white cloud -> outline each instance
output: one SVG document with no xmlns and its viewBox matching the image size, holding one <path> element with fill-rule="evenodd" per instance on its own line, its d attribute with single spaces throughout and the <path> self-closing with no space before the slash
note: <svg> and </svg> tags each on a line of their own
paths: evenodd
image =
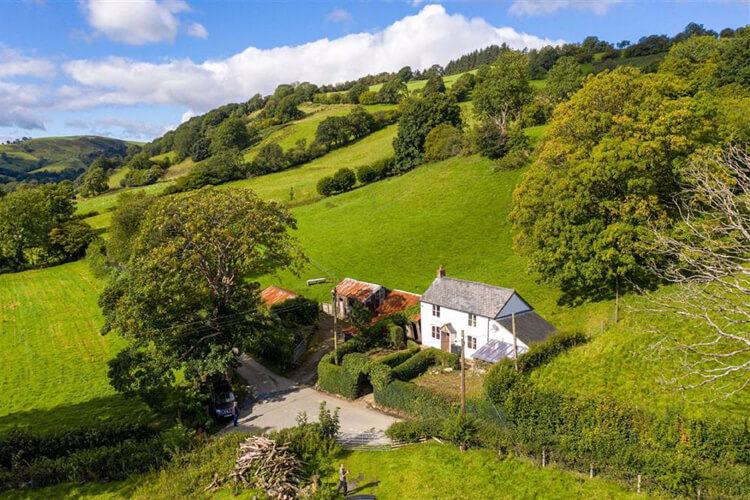
<svg viewBox="0 0 750 500">
<path fill-rule="evenodd" d="M 118 0 L 81 0 L 83 9 L 89 23 L 96 31 L 113 40 L 133 45 L 140 45 L 165 41 L 174 41 L 178 33 L 179 21 L 175 14 L 190 11 L 189 5 L 181 0 L 132 0 L 128 1 Z"/>
<path fill-rule="evenodd" d="M 560 9 L 572 7 L 582 10 L 588 10 L 593 12 L 598 15 L 605 15 L 612 5 L 622 3 L 626 0 L 514 0 L 509 9 L 510 13 L 515 15 L 524 16 L 544 15 L 553 13 Z"/>
<path fill-rule="evenodd" d="M 12 77 L 30 76 L 40 78 L 50 78 L 54 76 L 56 71 L 55 65 L 51 61 L 47 59 L 28 56 L 19 50 L 6 47 L 0 45 L 0 79 L 6 79 Z"/>
<path fill-rule="evenodd" d="M 92 134 L 123 137 L 135 139 L 149 139 L 161 135 L 165 132 L 164 127 L 156 126 L 148 124 L 142 121 L 125 119 L 114 117 L 95 119 L 92 123 L 77 118 L 67 119 L 65 122 L 65 126 L 73 129 L 84 130 Z"/>
<path fill-rule="evenodd" d="M 427 5 L 416 15 L 406 17 L 377 32 L 352 34 L 335 39 L 323 39 L 296 46 L 284 46 L 268 49 L 249 48 L 228 58 L 197 63 L 187 59 L 173 60 L 158 64 L 117 57 L 111 57 L 98 60 L 74 60 L 65 64 L 63 68 L 76 85 L 58 91 L 60 98 L 65 98 L 65 108 L 76 109 L 100 105 L 159 104 L 179 105 L 198 112 L 232 101 L 244 101 L 257 92 L 270 93 L 279 83 L 305 80 L 321 84 L 353 79 L 369 73 L 397 70 L 406 64 L 416 68 L 425 68 L 437 62 L 443 64 L 468 52 L 489 45 L 506 43 L 513 48 L 534 47 L 562 43 L 518 32 L 509 27 L 494 27 L 481 18 L 467 18 L 461 15 L 449 15 L 441 5 Z"/>
<path fill-rule="evenodd" d="M 198 23 L 192 23 L 188 26 L 187 31 L 188 35 L 198 38 L 205 39 L 208 37 L 208 32 L 206 28 L 202 24 Z"/>
<path fill-rule="evenodd" d="M 349 22 L 353 20 L 352 16 L 347 10 L 340 8 L 335 8 L 326 16 L 326 20 L 330 22 Z"/>
</svg>

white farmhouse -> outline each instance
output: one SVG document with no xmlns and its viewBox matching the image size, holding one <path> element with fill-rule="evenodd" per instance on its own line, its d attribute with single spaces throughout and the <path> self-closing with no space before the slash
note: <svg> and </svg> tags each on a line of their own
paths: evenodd
<svg viewBox="0 0 750 500">
<path fill-rule="evenodd" d="M 515 326 L 518 354 L 526 352 L 530 344 L 546 340 L 556 329 L 535 312 L 529 304 L 513 290 L 481 283 L 446 277 L 442 266 L 437 273 L 437 277 L 421 297 L 421 321 L 422 343 L 449 352 L 460 352 L 461 332 L 465 334 L 466 356 L 493 363 L 505 357 L 514 357 L 513 322 Z"/>
</svg>

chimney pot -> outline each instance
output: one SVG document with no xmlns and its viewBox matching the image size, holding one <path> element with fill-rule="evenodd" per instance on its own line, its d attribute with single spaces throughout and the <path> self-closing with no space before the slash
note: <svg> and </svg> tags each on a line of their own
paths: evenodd
<svg viewBox="0 0 750 500">
<path fill-rule="evenodd" d="M 437 269 L 437 278 L 441 278 L 445 277 L 445 270 L 442 265 Z"/>
</svg>

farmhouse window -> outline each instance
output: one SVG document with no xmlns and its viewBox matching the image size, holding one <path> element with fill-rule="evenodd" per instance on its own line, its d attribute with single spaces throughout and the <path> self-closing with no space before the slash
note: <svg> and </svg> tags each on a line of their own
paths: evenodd
<svg viewBox="0 0 750 500">
<path fill-rule="evenodd" d="M 470 349 L 476 349 L 477 343 L 477 337 L 467 336 L 467 347 Z"/>
<path fill-rule="evenodd" d="M 438 305 L 432 305 L 432 315 L 439 318 L 440 316 L 440 306 Z"/>
<path fill-rule="evenodd" d="M 438 326 L 432 326 L 432 338 L 436 339 L 440 339 L 441 337 L 441 335 L 440 330 Z"/>
<path fill-rule="evenodd" d="M 477 319 L 475 314 L 468 313 L 468 326 L 475 327 L 476 327 L 477 323 Z"/>
</svg>

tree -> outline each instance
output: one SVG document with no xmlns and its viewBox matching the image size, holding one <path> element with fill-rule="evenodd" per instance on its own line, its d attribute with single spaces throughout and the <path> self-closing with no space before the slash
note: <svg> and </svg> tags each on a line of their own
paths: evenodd
<svg viewBox="0 0 750 500">
<path fill-rule="evenodd" d="M 493 122 L 485 121 L 475 127 L 473 131 L 473 140 L 480 155 L 492 159 L 497 159 L 501 158 L 507 153 L 509 148 L 508 143 L 508 134 L 503 134 L 501 130 Z"/>
<path fill-rule="evenodd" d="M 561 57 L 549 71 L 547 74 L 547 84 L 545 90 L 556 103 L 566 99 L 580 88 L 583 78 L 582 68 L 574 58 L 570 57 Z"/>
<path fill-rule="evenodd" d="M 360 96 L 364 93 L 369 91 L 369 87 L 363 83 L 358 82 L 348 91 L 347 96 L 349 101 L 353 104 L 358 104 Z"/>
<path fill-rule="evenodd" d="M 715 83 L 712 78 L 717 66 L 717 60 L 722 48 L 723 42 L 711 36 L 692 36 L 683 42 L 673 45 L 665 58 L 659 66 L 659 71 L 672 73 L 687 81 L 694 92 L 710 87 Z"/>
<path fill-rule="evenodd" d="M 196 118 L 192 118 L 187 122 L 179 126 L 176 130 L 174 136 L 174 148 L 180 161 L 190 156 L 193 144 L 201 137 L 200 130 L 200 122 Z"/>
<path fill-rule="evenodd" d="M 130 257 L 135 239 L 140 230 L 141 222 L 150 207 L 157 198 L 142 191 L 123 192 L 118 198 L 118 202 L 112 214 L 106 242 L 106 252 L 109 259 L 122 265 L 126 264 Z"/>
<path fill-rule="evenodd" d="M 617 43 L 617 48 L 620 49 L 624 49 L 630 46 L 631 44 L 632 43 L 628 40 L 623 40 Z"/>
<path fill-rule="evenodd" d="M 410 66 L 404 66 L 398 71 L 396 75 L 399 79 L 400 80 L 405 83 L 412 79 L 413 74 L 412 70 Z"/>
<path fill-rule="evenodd" d="M 323 144 L 329 147 L 339 147 L 349 142 L 353 133 L 353 131 L 347 118 L 342 116 L 330 116 L 321 121 L 316 129 L 316 142 Z"/>
<path fill-rule="evenodd" d="M 70 221 L 75 209 L 73 202 L 73 189 L 70 182 L 40 185 L 20 184 L 17 189 L 0 199 L 0 259 L 7 263 L 12 269 L 21 269 L 30 265 L 44 265 L 56 261 L 51 252 L 50 232 Z"/>
<path fill-rule="evenodd" d="M 292 95 L 288 95 L 279 101 L 274 110 L 274 117 L 283 123 L 303 118 L 304 114 L 297 106 L 298 104 L 296 98 Z"/>
<path fill-rule="evenodd" d="M 431 94 L 436 93 L 445 93 L 446 89 L 445 85 L 441 76 L 437 74 L 433 74 L 427 81 L 422 91 L 422 96 L 425 97 Z"/>
<path fill-rule="evenodd" d="M 378 92 L 378 99 L 380 103 L 389 104 L 396 104 L 402 100 L 408 93 L 408 89 L 405 83 L 398 78 L 394 78 L 384 84 Z"/>
<path fill-rule="evenodd" d="M 506 134 L 509 121 L 518 117 L 524 104 L 531 98 L 532 92 L 529 82 L 527 58 L 519 52 L 508 50 L 503 51 L 490 69 L 486 78 L 478 84 L 474 91 L 473 98 L 475 114 L 482 120 L 491 120 Z"/>
<path fill-rule="evenodd" d="M 440 161 L 458 155 L 461 151 L 462 143 L 461 132 L 455 127 L 446 123 L 442 123 L 431 130 L 427 135 L 425 141 L 425 160 L 430 161 Z"/>
<path fill-rule="evenodd" d="M 458 102 L 467 101 L 476 83 L 477 80 L 473 73 L 464 73 L 456 80 L 449 90 L 449 94 L 455 97 Z"/>
<path fill-rule="evenodd" d="M 149 208 L 140 227 L 130 259 L 123 271 L 109 282 L 99 301 L 106 321 L 101 331 L 105 334 L 114 332 L 128 340 L 128 346 L 111 361 L 109 374 L 112 387 L 129 396 L 138 395 L 153 407 L 163 403 L 175 380 L 175 373 L 180 372 L 187 381 L 195 385 L 236 365 L 237 356 L 269 326 L 262 311 L 257 284 L 246 279 L 282 269 L 298 270 L 303 257 L 289 231 L 296 228 L 295 219 L 276 203 L 263 201 L 248 189 L 218 190 L 207 188 L 184 194 L 160 198 Z"/>
<path fill-rule="evenodd" d="M 672 228 L 668 224 L 652 225 L 655 251 L 667 256 L 668 265 L 653 267 L 658 277 L 677 286 L 667 293 L 652 297 L 652 312 L 676 314 L 682 320 L 695 321 L 703 327 L 693 328 L 691 337 L 683 338 L 673 332 L 662 332 L 662 344 L 683 353 L 683 371 L 677 379 L 683 389 L 711 386 L 726 398 L 750 386 L 750 270 L 747 265 L 750 245 L 750 155 L 746 148 L 730 147 L 721 152 L 701 154 L 684 170 L 677 222 Z"/>
<path fill-rule="evenodd" d="M 197 139 L 190 149 L 190 156 L 193 161 L 197 163 L 202 161 L 210 157 L 212 153 L 212 143 L 210 138 L 204 136 Z"/>
<path fill-rule="evenodd" d="M 101 168 L 90 168 L 82 177 L 79 191 L 83 197 L 88 197 L 95 196 L 109 190 L 108 177 L 105 171 Z"/>
<path fill-rule="evenodd" d="M 213 153 L 219 152 L 225 150 L 235 149 L 242 151 L 250 145 L 251 139 L 245 122 L 240 117 L 232 116 L 223 121 L 215 130 L 211 139 L 211 149 Z"/>
<path fill-rule="evenodd" d="M 716 85 L 726 85 L 734 83 L 741 85 L 746 89 L 750 89 L 750 64 L 746 61 L 750 60 L 750 28 L 742 28 L 737 30 L 734 37 L 726 39 L 726 46 L 718 58 L 715 76 Z"/>
<path fill-rule="evenodd" d="M 374 117 L 361 106 L 356 106 L 349 114 L 346 118 L 349 129 L 355 138 L 361 138 L 366 136 L 376 130 L 376 125 Z"/>
<path fill-rule="evenodd" d="M 332 176 L 328 176 L 321 178 L 318 182 L 316 187 L 319 194 L 325 197 L 332 195 L 336 190 Z"/>
<path fill-rule="evenodd" d="M 348 191 L 352 189 L 356 183 L 356 174 L 352 169 L 348 168 L 341 168 L 335 172 L 332 178 L 333 182 L 333 187 L 336 192 L 343 192 Z"/>
<path fill-rule="evenodd" d="M 152 164 L 148 153 L 144 152 L 140 152 L 133 156 L 128 163 L 127 166 L 132 169 L 137 170 L 146 170 L 150 168 Z"/>
<path fill-rule="evenodd" d="M 424 145 L 427 134 L 438 125 L 445 123 L 459 127 L 461 126 L 461 113 L 460 108 L 453 97 L 437 93 L 423 99 L 411 98 L 405 101 L 399 121 L 398 133 L 393 143 L 396 159 L 396 172 L 402 172 L 407 171 L 422 162 L 424 151 Z"/>
<path fill-rule="evenodd" d="M 669 217 L 672 197 L 677 191 L 677 174 L 691 153 L 708 142 L 716 141 L 709 118 L 714 112 L 700 107 L 686 95 L 684 84 L 672 75 L 642 75 L 637 69 L 624 67 L 592 77 L 570 100 L 559 105 L 548 127 L 538 160 L 526 174 L 514 193 L 514 204 L 511 216 L 516 248 L 529 257 L 529 267 L 546 281 L 561 287 L 563 303 L 616 296 L 636 286 L 652 287 L 654 278 L 648 267 L 655 258 L 645 241 L 645 228 L 650 221 Z"/>
<path fill-rule="evenodd" d="M 281 146 L 275 143 L 270 143 L 261 147 L 252 164 L 252 171 L 257 174 L 275 172 L 286 168 L 287 164 L 285 155 Z"/>
</svg>

